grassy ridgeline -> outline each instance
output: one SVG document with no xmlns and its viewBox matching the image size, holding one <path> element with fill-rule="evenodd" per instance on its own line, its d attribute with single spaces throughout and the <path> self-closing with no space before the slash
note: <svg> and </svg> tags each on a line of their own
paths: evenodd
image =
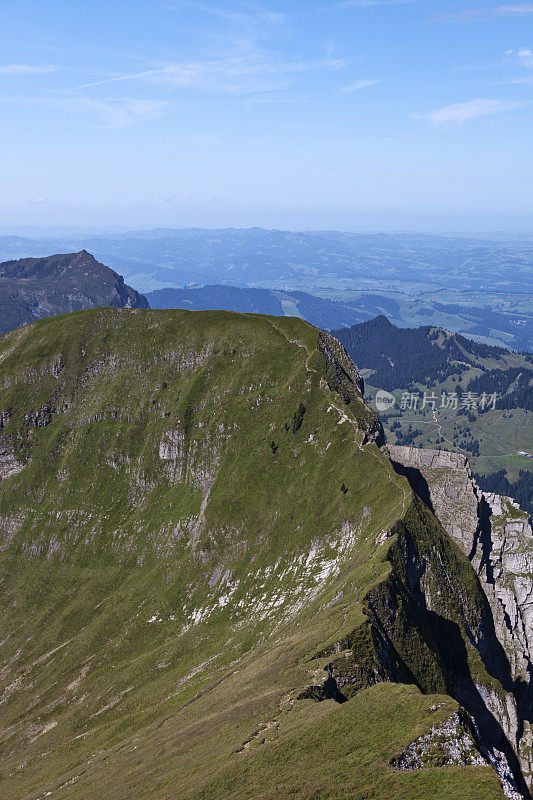
<svg viewBox="0 0 533 800">
<path fill-rule="evenodd" d="M 450 670 L 459 669 L 501 692 L 500 684 L 471 642 L 487 631 L 487 611 L 474 571 L 375 444 L 381 430 L 374 414 L 362 401 L 356 370 L 335 341 L 300 320 L 218 312 L 94 310 L 41 321 L 0 338 L 0 441 L 9 474 L 0 486 L 2 616 L 0 622 L 3 668 L 0 689 L 1 796 L 7 800 L 58 795 L 68 785 L 68 798 L 221 798 L 350 798 L 366 792 L 377 798 L 502 798 L 497 776 L 487 767 L 447 767 L 402 774 L 388 764 L 406 745 L 457 709 L 450 696 Z M 344 704 L 298 699 L 309 686 L 321 686 L 328 666 L 351 699 Z M 420 606 L 420 592 L 434 600 L 435 628 Z M 460 655 L 439 634 L 452 627 L 462 644 Z M 424 582 L 405 565 L 428 564 Z M 444 568 L 451 581 L 437 598 Z"/>
</svg>

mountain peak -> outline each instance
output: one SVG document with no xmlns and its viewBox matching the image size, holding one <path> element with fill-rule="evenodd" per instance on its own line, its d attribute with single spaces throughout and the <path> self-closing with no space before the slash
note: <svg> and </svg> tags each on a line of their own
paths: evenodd
<svg viewBox="0 0 533 800">
<path fill-rule="evenodd" d="M 0 307 L 3 312 L 0 324 L 0 334 L 42 318 L 71 311 L 101 306 L 110 306 L 134 308 L 149 308 L 146 298 L 125 284 L 122 277 L 99 261 L 86 249 L 77 252 L 14 260 L 0 263 Z"/>
<path fill-rule="evenodd" d="M 387 329 L 391 329 L 395 327 L 385 315 L 379 313 L 375 318 L 371 320 L 367 323 L 361 323 L 367 325 L 372 325 L 373 327 Z"/>
</svg>

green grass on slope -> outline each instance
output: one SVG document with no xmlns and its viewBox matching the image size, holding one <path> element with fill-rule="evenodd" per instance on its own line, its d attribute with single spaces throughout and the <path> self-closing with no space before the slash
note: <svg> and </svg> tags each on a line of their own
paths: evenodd
<svg viewBox="0 0 533 800">
<path fill-rule="evenodd" d="M 0 743 L 2 800 L 51 797 L 173 800 L 200 792 L 211 770 L 217 798 L 233 775 L 243 798 L 255 779 L 252 761 L 265 776 L 257 797 L 277 797 L 271 782 L 289 780 L 281 749 L 237 754 L 259 725 L 287 708 L 287 744 L 315 782 L 323 764 L 331 798 L 345 773 L 363 768 L 374 746 L 378 764 L 384 752 L 370 736 L 364 751 L 340 758 L 337 773 L 327 737 L 353 725 L 352 737 L 370 724 L 357 703 L 315 705 L 294 699 L 324 668 L 328 659 L 312 659 L 325 645 L 362 624 L 365 596 L 391 573 L 383 534 L 408 510 L 410 491 L 374 443 L 363 444 L 364 433 L 377 422 L 353 390 L 348 405 L 334 388 L 338 381 L 317 347 L 318 331 L 300 320 L 218 312 L 95 310 L 42 321 L 0 338 L 0 444 L 24 469 L 0 483 L 0 558 L 1 604 Z M 475 775 L 480 786 L 496 787 L 491 771 L 449 769 L 411 775 L 363 773 L 371 780 L 390 780 L 390 787 L 425 787 L 440 792 L 452 785 L 466 797 Z M 305 753 L 304 728 L 314 742 L 321 725 L 325 739 L 313 758 Z M 405 744 L 417 735 L 416 709 L 401 722 Z M 384 700 L 374 718 L 386 741 L 388 701 Z M 294 791 L 315 791 L 304 775 L 293 786 Z"/>
<path fill-rule="evenodd" d="M 393 800 L 464 800 L 503 800 L 503 795 L 496 775 L 486 768 L 474 767 L 429 768 L 412 772 L 397 772 L 389 763 L 412 738 L 423 734 L 457 708 L 453 700 L 437 695 L 422 696 L 415 688 L 391 684 L 379 684 L 362 691 L 343 706 L 330 701 L 319 704 L 304 700 L 293 707 L 282 697 L 280 703 L 274 703 L 272 694 L 255 699 L 243 694 L 230 710 L 221 710 L 228 703 L 223 691 L 217 690 L 210 703 L 218 709 L 211 714 L 186 718 L 190 707 L 104 752 L 97 752 L 83 767 L 46 786 L 52 797 L 66 796 L 74 800 L 95 800 L 102 797 L 119 800 L 141 797 L 145 800 L 249 800 L 354 800 L 358 797 Z"/>
<path fill-rule="evenodd" d="M 443 701 L 439 696 L 421 696 L 414 688 L 398 685 L 378 684 L 359 693 L 349 702 L 331 709 L 331 701 L 309 708 L 310 701 L 306 701 L 294 714 L 286 732 L 280 724 L 280 732 L 266 745 L 257 744 L 257 749 L 244 754 L 237 762 L 220 770 L 200 789 L 194 789 L 183 796 L 190 800 L 244 800 L 251 797 L 267 800 L 311 799 L 352 800 L 357 797 L 380 798 L 395 800 L 411 797 L 420 800 L 464 800 L 484 800 L 501 797 L 501 789 L 495 776 L 488 775 L 485 769 L 469 768 L 466 772 L 461 768 L 431 769 L 406 773 L 392 770 L 389 762 L 406 742 L 406 731 L 422 733 L 454 707 L 453 701 L 445 700 L 438 712 L 430 712 L 430 702 Z"/>
</svg>

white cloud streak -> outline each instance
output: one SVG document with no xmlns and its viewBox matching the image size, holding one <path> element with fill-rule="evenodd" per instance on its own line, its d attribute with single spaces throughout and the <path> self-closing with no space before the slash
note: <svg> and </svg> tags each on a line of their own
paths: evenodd
<svg viewBox="0 0 533 800">
<path fill-rule="evenodd" d="M 289 18 L 287 14 L 283 12 L 276 12 L 259 10 L 248 4 L 236 3 L 223 5 L 220 3 L 216 5 L 198 2 L 195 0 L 174 0 L 174 2 L 167 2 L 162 5 L 167 11 L 180 11 L 185 7 L 192 9 L 197 12 L 204 13 L 246 26 L 255 25 L 262 25 L 277 26 L 286 24 Z"/>
<path fill-rule="evenodd" d="M 204 61 L 176 63 L 172 63 L 133 73 L 115 76 L 77 86 L 73 90 L 81 90 L 116 83 L 140 81 L 163 84 L 175 89 L 198 89 L 210 92 L 223 92 L 231 94 L 277 91 L 285 86 L 286 79 L 291 75 L 322 69 L 334 70 L 343 68 L 349 63 L 345 60 L 334 56 L 329 48 L 324 57 L 313 61 L 272 61 L 253 51 L 243 55 Z"/>
<path fill-rule="evenodd" d="M 34 96 L 30 97 L 0 97 L 1 102 L 22 106 L 30 106 L 48 108 L 75 114 L 87 114 L 97 119 L 101 127 L 108 128 L 120 128 L 136 122 L 153 120 L 161 115 L 168 106 L 166 102 L 147 99 L 119 99 L 109 98 L 102 100 L 76 96 L 61 97 L 41 96 Z"/>
<path fill-rule="evenodd" d="M 382 83 L 384 79 L 361 79 L 345 86 L 338 90 L 343 93 L 348 93 L 352 92 L 381 83 Z"/>
<path fill-rule="evenodd" d="M 456 127 L 460 126 L 466 122 L 481 117 L 498 114 L 518 109 L 524 107 L 527 103 L 519 101 L 508 101 L 496 99 L 477 98 L 469 101 L 453 104 L 424 113 L 416 114 L 415 117 L 419 119 L 428 119 L 435 127 Z"/>
<path fill-rule="evenodd" d="M 533 50 L 529 48 L 521 48 L 516 52 L 516 56 L 523 65 L 528 68 L 533 68 Z"/>
<path fill-rule="evenodd" d="M 506 82 L 513 84 L 529 84 L 533 83 L 533 75 L 531 71 L 533 68 L 533 50 L 530 48 L 521 48 L 517 50 L 507 50 L 505 54 L 507 58 L 511 58 L 514 62 L 528 70 L 528 74 L 522 77 L 518 77 Z"/>
<path fill-rule="evenodd" d="M 0 75 L 10 75 L 19 76 L 30 75 L 49 74 L 57 71 L 57 67 L 54 65 L 42 65 L 16 64 L 10 64 L 6 65 L 0 65 Z"/>
<path fill-rule="evenodd" d="M 439 21 L 447 22 L 462 21 L 473 21 L 477 19 L 485 19 L 507 17 L 524 17 L 529 15 L 533 15 L 533 3 L 519 3 L 515 4 L 504 4 L 497 6 L 475 8 L 456 13 L 442 15 L 436 18 Z"/>
</svg>

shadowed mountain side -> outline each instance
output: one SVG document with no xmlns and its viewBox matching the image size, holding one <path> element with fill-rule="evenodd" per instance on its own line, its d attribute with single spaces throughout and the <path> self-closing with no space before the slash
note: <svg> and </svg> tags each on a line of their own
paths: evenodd
<svg viewBox="0 0 533 800">
<path fill-rule="evenodd" d="M 71 311 L 100 306 L 109 306 L 135 308 L 149 308 L 145 297 L 126 285 L 122 277 L 112 270 L 100 263 L 87 251 L 37 258 L 28 258 L 0 263 L 0 334 L 39 319 Z"/>
</svg>

